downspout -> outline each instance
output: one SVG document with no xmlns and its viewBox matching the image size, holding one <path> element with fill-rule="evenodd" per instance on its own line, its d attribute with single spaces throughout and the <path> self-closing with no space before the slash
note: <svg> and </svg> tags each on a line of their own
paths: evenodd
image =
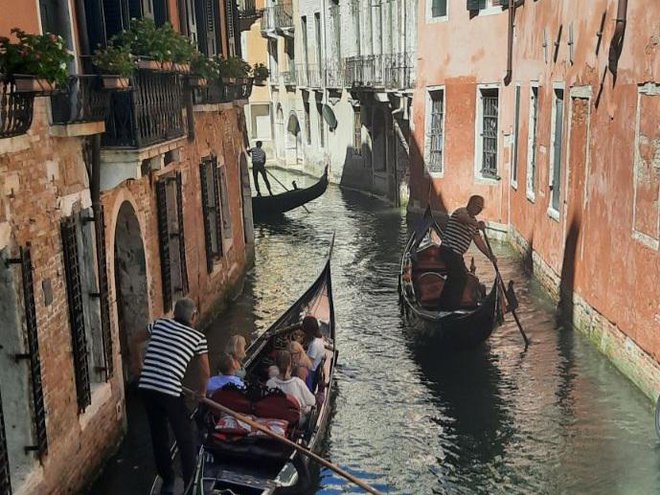
<svg viewBox="0 0 660 495">
<path fill-rule="evenodd" d="M 628 0 L 619 0 L 618 3 L 617 13 L 615 30 L 610 44 L 608 68 L 613 75 L 617 74 L 619 58 L 622 50 L 624 34 L 627 21 L 627 10 Z"/>
<path fill-rule="evenodd" d="M 507 63 L 506 74 L 504 78 L 504 84 L 507 85 L 511 83 L 512 77 L 512 68 L 513 46 L 514 26 L 515 16 L 515 12 L 516 6 L 514 0 L 508 0 L 508 22 L 507 56 Z"/>
</svg>

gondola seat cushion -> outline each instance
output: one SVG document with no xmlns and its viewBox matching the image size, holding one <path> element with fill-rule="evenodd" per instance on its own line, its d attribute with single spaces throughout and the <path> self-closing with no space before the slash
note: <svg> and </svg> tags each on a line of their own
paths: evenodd
<svg viewBox="0 0 660 495">
<path fill-rule="evenodd" d="M 239 413 L 246 414 L 252 414 L 253 410 L 252 404 L 244 392 L 233 387 L 224 387 L 212 393 L 211 400 L 220 404 Z"/>
<path fill-rule="evenodd" d="M 413 260 L 413 271 L 419 273 L 435 271 L 442 272 L 446 270 L 446 265 L 441 255 L 440 245 L 430 245 L 421 251 L 417 252 Z"/>
<path fill-rule="evenodd" d="M 440 303 L 443 290 L 445 285 L 446 279 L 443 275 L 435 272 L 425 272 L 416 277 L 415 288 L 415 292 L 418 302 L 425 307 L 435 307 Z"/>
<path fill-rule="evenodd" d="M 213 436 L 219 440 L 225 440 L 238 439 L 238 437 L 251 436 L 259 436 L 268 437 L 265 433 L 260 431 L 252 426 L 229 415 L 224 415 L 217 419 L 215 426 Z M 279 435 L 286 436 L 289 429 L 289 422 L 285 420 L 276 418 L 261 418 L 250 415 L 246 415 L 246 417 L 266 428 L 270 431 Z"/>
</svg>

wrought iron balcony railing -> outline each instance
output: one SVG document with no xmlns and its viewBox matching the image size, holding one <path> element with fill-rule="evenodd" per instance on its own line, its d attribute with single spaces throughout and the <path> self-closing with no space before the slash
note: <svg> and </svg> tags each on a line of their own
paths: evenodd
<svg viewBox="0 0 660 495">
<path fill-rule="evenodd" d="M 0 138 L 5 138 L 17 136 L 26 133 L 31 126 L 33 115 L 33 110 L 34 94 L 30 93 L 17 93 L 13 82 L 0 76 Z"/>
<path fill-rule="evenodd" d="M 386 54 L 351 57 L 344 59 L 344 70 L 345 86 L 356 87 L 396 89 L 409 89 L 413 87 L 415 80 L 415 73 L 414 54 L 406 52 L 407 53 Z"/>
<path fill-rule="evenodd" d="M 103 145 L 109 147 L 118 147 L 141 148 L 180 137 L 185 134 L 183 115 L 183 91 L 181 78 L 178 74 L 142 70 L 138 70 L 131 80 L 131 91 L 112 93 L 110 111 L 106 121 L 106 132 L 103 136 Z"/>
<path fill-rule="evenodd" d="M 415 82 L 415 58 L 413 53 L 406 52 L 402 53 L 390 54 L 383 56 L 384 60 L 384 77 L 385 87 L 389 89 L 413 89 Z"/>
<path fill-rule="evenodd" d="M 253 83 L 253 78 L 247 79 L 239 79 L 232 83 L 224 82 L 220 80 L 212 81 L 205 87 L 195 89 L 193 94 L 194 104 L 213 104 L 228 103 L 237 100 L 241 100 L 248 99 L 251 95 Z"/>
<path fill-rule="evenodd" d="M 109 109 L 110 92 L 103 89 L 102 78 L 96 75 L 75 75 L 69 77 L 63 90 L 51 96 L 51 104 L 53 124 L 66 124 L 105 121 Z"/>
</svg>

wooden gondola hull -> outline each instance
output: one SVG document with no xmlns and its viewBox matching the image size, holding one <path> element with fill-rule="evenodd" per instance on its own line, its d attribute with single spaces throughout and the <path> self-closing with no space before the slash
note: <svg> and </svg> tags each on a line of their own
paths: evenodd
<svg viewBox="0 0 660 495">
<path fill-rule="evenodd" d="M 252 197 L 252 201 L 253 219 L 256 221 L 271 218 L 282 214 L 286 212 L 302 206 L 324 194 L 328 185 L 327 170 L 317 183 L 308 188 L 291 190 L 283 193 L 270 196 L 267 195 Z"/>
</svg>

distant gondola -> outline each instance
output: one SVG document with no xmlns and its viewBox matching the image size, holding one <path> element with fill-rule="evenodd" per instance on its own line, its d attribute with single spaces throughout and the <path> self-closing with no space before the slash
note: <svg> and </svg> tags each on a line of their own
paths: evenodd
<svg viewBox="0 0 660 495">
<path fill-rule="evenodd" d="M 502 320 L 502 310 L 503 294 L 496 280 L 488 293 L 476 299 L 470 307 L 453 310 L 442 309 L 442 290 L 445 278 L 443 261 L 438 258 L 441 230 L 431 213 L 428 209 L 406 245 L 402 258 L 399 277 L 400 297 L 404 312 L 422 326 L 424 331 L 444 348 L 455 349 L 467 349 L 476 347 L 490 336 L 493 330 Z M 478 280 L 472 274 L 467 284 L 470 288 L 478 291 Z"/>
<path fill-rule="evenodd" d="M 331 394 L 334 372 L 338 353 L 335 344 L 335 322 L 331 282 L 330 259 L 329 254 L 324 267 L 318 278 L 304 294 L 264 333 L 248 348 L 245 362 L 247 391 L 226 387 L 215 393 L 213 399 L 244 414 L 252 414 L 259 417 L 264 414 L 269 418 L 288 418 L 290 422 L 286 431 L 290 439 L 317 453 L 329 419 Z M 194 482 L 189 493 L 196 495 L 208 495 L 224 493 L 241 494 L 261 494 L 298 493 L 309 489 L 309 461 L 303 455 L 280 443 L 267 437 L 249 434 L 243 437 L 222 434 L 218 431 L 217 426 L 208 430 L 208 434 L 200 450 Z M 317 405 L 308 416 L 305 425 L 291 420 L 291 399 L 279 391 L 267 390 L 263 386 L 268 376 L 268 367 L 273 364 L 272 360 L 274 351 L 287 345 L 305 315 L 314 315 L 317 319 L 326 342 L 326 356 L 319 366 L 317 374 L 318 381 L 325 390 L 317 398 Z"/>
<path fill-rule="evenodd" d="M 299 207 L 319 197 L 326 191 L 328 183 L 328 171 L 326 167 L 323 175 L 316 184 L 310 187 L 302 189 L 294 189 L 275 195 L 252 196 L 252 208 L 254 220 L 260 220 L 279 215 L 283 213 Z"/>
</svg>

